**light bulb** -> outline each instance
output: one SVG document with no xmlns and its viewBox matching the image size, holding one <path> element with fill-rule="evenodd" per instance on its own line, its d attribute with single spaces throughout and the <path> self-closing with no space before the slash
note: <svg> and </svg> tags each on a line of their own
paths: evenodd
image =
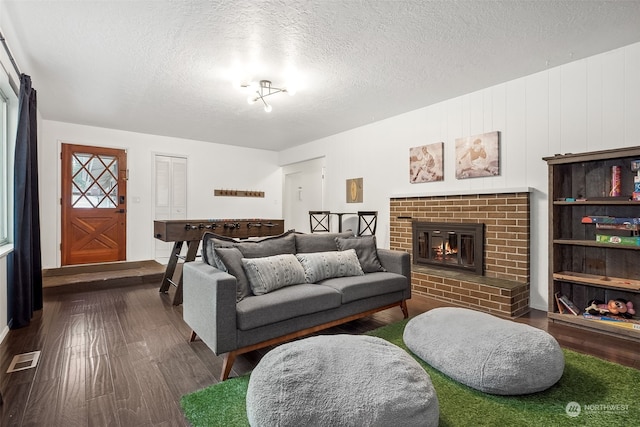
<svg viewBox="0 0 640 427">
<path fill-rule="evenodd" d="M 286 91 L 289 96 L 294 96 L 296 93 L 296 88 L 294 87 L 288 87 L 287 86 Z"/>
<path fill-rule="evenodd" d="M 270 112 L 272 111 L 272 106 L 270 104 L 266 104 L 264 108 L 265 112 L 269 113 Z"/>
<path fill-rule="evenodd" d="M 256 102 L 256 97 L 255 99 L 254 95 L 249 95 L 249 97 L 247 99 L 248 104 L 252 104 Z"/>
</svg>

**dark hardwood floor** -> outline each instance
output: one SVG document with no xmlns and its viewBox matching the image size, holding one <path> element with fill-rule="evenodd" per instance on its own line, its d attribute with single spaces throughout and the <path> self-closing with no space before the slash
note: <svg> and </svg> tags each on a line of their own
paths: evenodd
<svg viewBox="0 0 640 427">
<path fill-rule="evenodd" d="M 182 306 L 172 306 L 171 296 L 158 293 L 159 283 L 140 283 L 133 285 L 107 288 L 103 287 L 62 286 L 45 289 L 45 308 L 36 313 L 30 327 L 10 331 L 0 347 L 0 389 L 4 398 L 4 405 L 0 406 L 0 426 L 187 426 L 178 402 L 182 395 L 218 382 L 222 359 L 216 356 L 200 341 L 188 343 L 189 329 L 182 319 Z M 534 311 L 517 320 L 549 331 L 566 347 L 640 369 L 640 344 L 563 326 L 548 325 L 545 312 Z M 362 333 L 401 319 L 401 309 L 395 308 L 330 330 L 334 333 Z M 42 351 L 38 367 L 9 374 L 5 373 L 14 355 L 36 350 Z M 240 356 L 234 366 L 233 376 L 249 372 L 261 358 L 263 351 Z M 409 315 L 413 316 L 444 304 L 416 296 L 409 302 Z"/>
</svg>

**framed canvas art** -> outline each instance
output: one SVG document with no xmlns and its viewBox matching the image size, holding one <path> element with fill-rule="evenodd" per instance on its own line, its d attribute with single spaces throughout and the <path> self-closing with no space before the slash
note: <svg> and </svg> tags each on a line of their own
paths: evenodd
<svg viewBox="0 0 640 427">
<path fill-rule="evenodd" d="M 456 163 L 456 179 L 462 179 L 480 177 L 496 176 L 500 174 L 499 161 L 499 131 L 493 132 L 456 139 L 455 143 Z"/>
<path fill-rule="evenodd" d="M 443 170 L 443 142 L 436 143 L 410 148 L 410 159 L 409 163 L 410 183 L 419 183 L 441 181 L 444 179 Z"/>
<path fill-rule="evenodd" d="M 356 178 L 352 179 L 346 179 L 346 203 L 363 203 L 363 178 Z"/>
</svg>

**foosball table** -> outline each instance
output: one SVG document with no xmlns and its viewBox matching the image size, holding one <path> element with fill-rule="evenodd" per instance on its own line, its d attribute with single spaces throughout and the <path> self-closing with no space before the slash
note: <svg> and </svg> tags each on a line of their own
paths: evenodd
<svg viewBox="0 0 640 427">
<path fill-rule="evenodd" d="M 195 260 L 204 233 L 210 232 L 227 237 L 242 239 L 253 237 L 262 237 L 280 234 L 284 232 L 284 220 L 278 219 L 208 219 L 204 220 L 154 220 L 154 237 L 165 242 L 175 242 L 166 268 L 159 292 L 167 294 L 171 284 L 177 288 L 173 300 L 174 305 L 182 304 L 182 272 L 180 271 L 177 278 L 174 277 L 179 258 L 189 262 Z M 187 251 L 184 257 L 180 255 L 185 241 L 187 245 Z"/>
</svg>

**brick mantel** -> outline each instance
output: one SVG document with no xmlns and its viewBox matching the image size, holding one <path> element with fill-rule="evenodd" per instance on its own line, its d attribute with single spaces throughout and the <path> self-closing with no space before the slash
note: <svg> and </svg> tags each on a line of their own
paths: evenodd
<svg viewBox="0 0 640 427">
<path fill-rule="evenodd" d="M 405 198 L 429 198 L 443 196 L 471 196 L 492 195 L 516 193 L 529 193 L 533 190 L 529 187 L 514 187 L 512 188 L 497 188 L 477 190 L 479 189 L 467 190 L 444 191 L 436 192 L 430 192 L 429 194 L 419 193 L 412 193 L 394 194 L 389 197 L 392 199 Z"/>
<path fill-rule="evenodd" d="M 390 198 L 390 248 L 412 253 L 412 221 L 484 223 L 485 227 L 485 276 L 474 276 L 469 274 L 456 274 L 436 269 L 414 265 L 412 269 L 412 291 L 418 294 L 507 317 L 517 317 L 529 311 L 530 249 L 530 228 L 529 189 L 512 189 L 513 191 L 494 190 L 490 193 L 447 194 L 423 196 L 399 196 Z"/>
</svg>

